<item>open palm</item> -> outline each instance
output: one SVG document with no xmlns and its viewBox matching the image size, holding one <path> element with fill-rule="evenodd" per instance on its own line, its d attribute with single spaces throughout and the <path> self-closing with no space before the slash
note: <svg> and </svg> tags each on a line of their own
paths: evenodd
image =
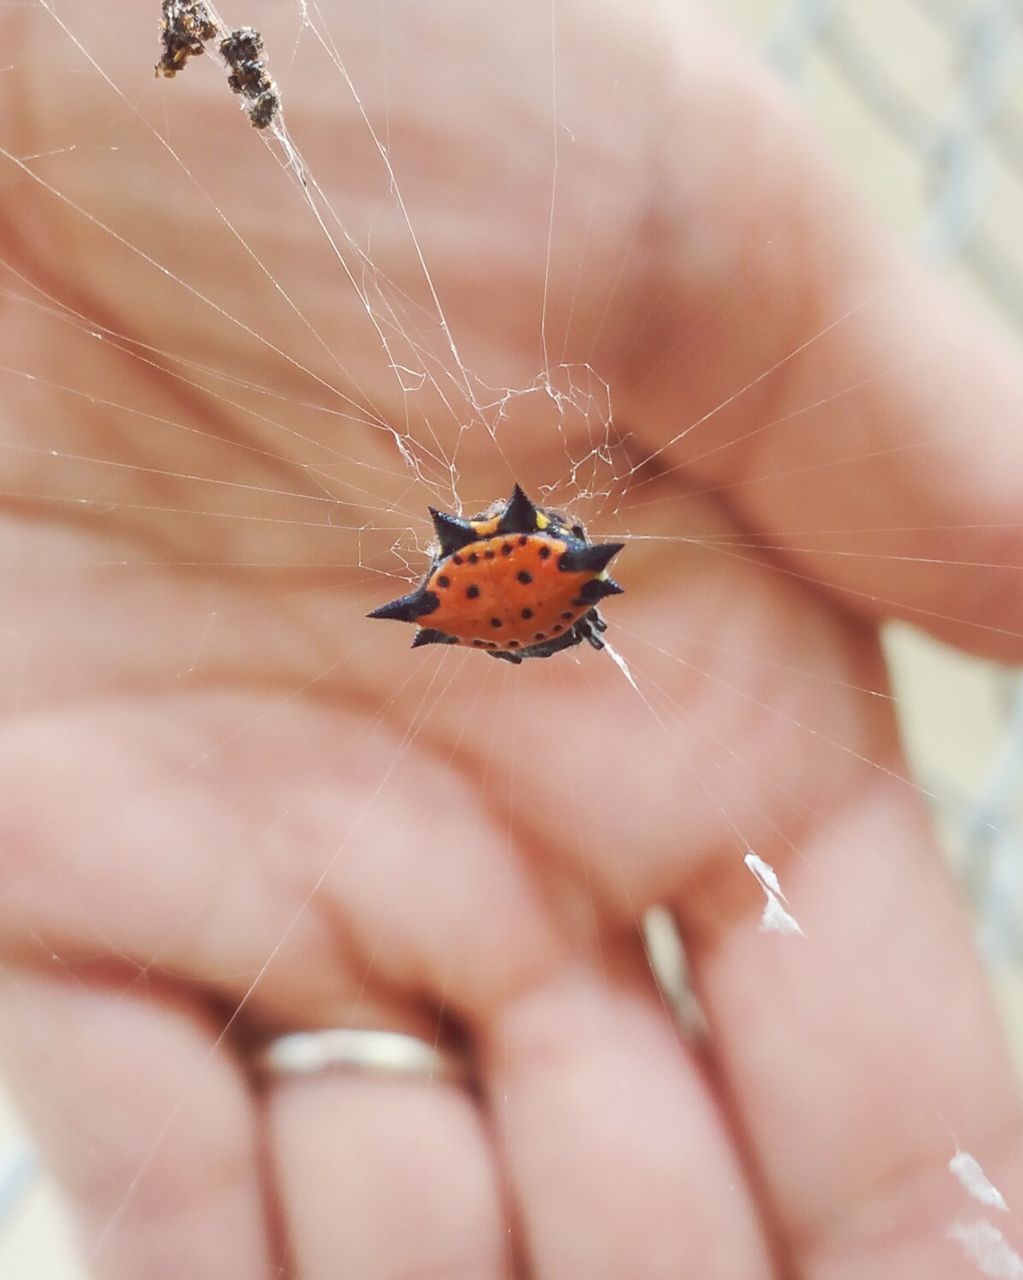
<svg viewBox="0 0 1023 1280">
<path fill-rule="evenodd" d="M 875 236 L 773 85 L 696 8 L 568 3 L 505 8 L 445 3 L 324 6 L 347 75 L 301 76 L 288 62 L 294 18 L 264 30 L 292 134 L 340 222 L 327 225 L 375 305 L 367 312 L 287 171 L 275 165 L 209 65 L 153 87 L 143 109 L 188 161 L 185 172 L 129 110 L 153 44 L 151 13 L 112 20 L 113 0 L 86 0 L 74 15 L 86 48 L 126 96 L 120 99 L 43 12 L 9 11 L 22 110 L 4 115 L 8 247 L 5 571 L 7 587 L 0 946 L 4 1066 L 46 1156 L 75 1206 L 94 1269 L 102 1277 L 630 1277 L 952 1277 L 968 1273 L 947 1233 L 964 1195 L 945 1167 L 957 1144 L 975 1154 L 1011 1204 L 1023 1196 L 1021 1108 L 957 902 L 904 772 L 876 634 L 878 619 L 898 613 L 978 651 L 1018 658 L 1023 606 L 1008 567 L 1021 561 L 1023 382 L 1009 355 Z M 615 569 L 629 594 L 604 610 L 640 689 L 592 651 L 511 668 L 459 650 L 407 651 L 408 632 L 364 617 L 402 589 L 385 549 L 445 497 L 435 463 L 457 457 L 459 495 L 471 512 L 520 483 L 537 493 L 589 449 L 586 415 L 551 418 L 550 394 L 510 397 L 497 432 L 486 426 L 485 389 L 530 387 L 539 369 L 608 381 L 630 482 L 583 514 L 597 537 L 632 536 Z M 336 1075 L 258 1090 L 245 1070 L 245 1045 L 294 1026 L 391 1027 L 465 1043 L 480 1089 Z M 709 1022 L 706 1045 L 683 1044 L 647 969 L 636 922 L 656 902 L 676 913 Z M 806 938 L 761 933 L 762 893 L 742 862 L 747 844 L 777 869 Z M 15 161 L 81 138 L 96 146 L 89 163 Z M 421 481 L 400 460 L 395 435 L 420 461 Z M 280 263 L 283 291 L 259 270 Z M 297 56 L 322 54 L 308 31 Z"/>
</svg>

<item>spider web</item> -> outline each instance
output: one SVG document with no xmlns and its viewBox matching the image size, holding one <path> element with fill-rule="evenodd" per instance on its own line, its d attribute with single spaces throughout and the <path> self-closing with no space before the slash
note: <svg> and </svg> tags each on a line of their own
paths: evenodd
<svg viewBox="0 0 1023 1280">
<path fill-rule="evenodd" d="M 899 271 L 838 309 L 783 355 L 742 371 L 716 365 L 725 336 L 771 300 L 740 280 L 733 300 L 661 349 L 657 360 L 707 366 L 705 400 L 680 404 L 672 427 L 653 441 L 639 429 L 663 282 L 650 279 L 649 153 L 622 158 L 590 112 L 596 79 L 614 84 L 600 110 L 640 121 L 655 92 L 567 49 L 558 7 L 515 15 L 513 68 L 529 77 L 517 117 L 475 114 L 497 65 L 464 65 L 482 17 L 467 10 L 444 48 L 431 43 L 425 7 L 237 6 L 222 25 L 259 25 L 284 111 L 261 133 L 237 110 L 212 50 L 168 82 L 146 78 L 156 55 L 154 11 L 35 0 L 6 9 L 10 133 L 0 151 L 15 209 L 3 253 L 9 583 L 23 609 L 1 632 L 9 710 L 25 720 L 100 702 L 99 729 L 130 744 L 146 697 L 167 707 L 154 758 L 138 766 L 127 749 L 96 768 L 95 802 L 38 797 L 53 813 L 47 858 L 13 864 L 0 887 L 10 917 L 35 895 L 69 900 L 28 959 L 84 988 L 97 979 L 159 1000 L 184 977 L 183 952 L 208 945 L 203 982 L 218 1010 L 218 1045 L 263 1024 L 289 1025 L 288 969 L 318 951 L 310 921 L 359 872 L 378 894 L 356 945 L 366 991 L 394 978 L 388 958 L 400 922 L 386 890 L 409 864 L 369 834 L 407 796 L 414 763 L 428 755 L 434 789 L 420 800 L 449 916 L 460 923 L 432 985 L 452 984 L 479 929 L 470 832 L 484 814 L 512 849 L 524 840 L 554 884 L 570 863 L 587 912 L 646 921 L 669 1000 L 700 1026 L 663 900 L 678 910 L 677 878 L 666 855 L 641 891 L 630 868 L 632 848 L 665 843 L 643 812 L 678 794 L 679 858 L 713 847 L 727 870 L 705 916 L 722 927 L 736 900 L 754 922 L 754 948 L 799 950 L 823 1008 L 842 987 L 827 915 L 808 886 L 825 877 L 803 847 L 808 827 L 836 823 L 824 795 L 807 802 L 802 768 L 913 792 L 953 829 L 977 818 L 964 797 L 873 754 L 837 707 L 900 703 L 877 666 L 831 664 L 813 645 L 746 629 L 762 596 L 807 596 L 814 557 L 933 563 L 936 574 L 970 558 L 968 527 L 786 528 L 784 544 L 735 520 L 744 485 L 782 486 L 832 470 L 868 486 L 889 455 L 848 441 L 783 472 L 730 471 L 730 458 L 784 433 L 813 439 L 862 386 L 906 372 L 899 360 L 809 392 L 795 410 L 770 411 L 806 352 L 834 350 L 885 310 L 904 283 Z M 593 538 L 625 541 L 605 654 L 575 651 L 512 671 L 464 651 L 405 652 L 407 633 L 363 618 L 422 574 L 432 538 L 427 506 L 473 514 L 518 483 L 537 500 L 582 518 Z M 941 1244 L 979 1275 L 1021 1274 L 1019 1218 L 940 1107 L 932 1108 L 935 1164 L 961 1192 L 958 1211 L 935 1230 Z M 92 1229 L 84 1252 L 101 1261 L 162 1153 L 186 1125 L 203 1068 L 162 1096 L 116 1208 Z M 232 794 L 245 821 L 213 838 L 212 865 L 188 882 L 165 825 L 193 805 L 195 785 Z M 209 934 L 255 858 L 286 886 L 271 907 L 254 892 L 241 916 L 260 919 L 245 947 L 220 953 Z M 110 937 L 111 906 L 153 894 L 153 886 L 186 908 Z M 341 772 L 345 801 L 301 844 L 303 814 Z M 942 1046 L 943 991 L 921 972 L 911 996 Z M 842 886 L 850 901 L 884 892 L 881 854 L 865 845 L 862 879 Z M 894 578 L 890 597 L 845 587 L 841 605 L 912 611 Z M 37 984 L 14 962 L 3 973 L 9 1008 L 37 1000 Z M 472 118 L 465 155 L 446 156 L 441 146 L 451 114 L 468 111 Z M 563 783 L 556 835 L 536 797 L 555 766 Z M 86 1014 L 69 1054 L 103 1043 L 106 1020 Z M 409 117 L 403 89 L 412 74 L 437 116 Z M 924 434 L 902 445 L 925 475 L 937 446 Z M 311 705 L 310 738 L 292 750 L 293 717 Z M 611 162 L 626 178 L 610 192 L 587 185 Z M 327 977 L 310 974 L 311 1006 L 330 1006 Z M 49 253 L 16 210 L 21 199 L 45 228 Z M 915 1064 L 893 1053 L 890 1068 L 912 1087 Z M 105 1157 L 87 1130 L 80 1138 L 82 1163 Z M 955 606 L 916 621 L 967 624 Z M 361 991 L 345 994 L 353 1023 L 367 1006 Z M 137 849 L 132 871 L 102 849 Z M 879 912 L 881 932 L 899 932 L 899 913 Z M 605 944 L 597 925 L 581 932 L 598 955 Z M 612 874 L 593 850 L 621 849 Z M 48 1075 L 21 1096 L 47 1098 Z M 616 796 L 611 815 L 590 797 Z M 303 853 L 282 870 L 281 848 Z"/>
</svg>

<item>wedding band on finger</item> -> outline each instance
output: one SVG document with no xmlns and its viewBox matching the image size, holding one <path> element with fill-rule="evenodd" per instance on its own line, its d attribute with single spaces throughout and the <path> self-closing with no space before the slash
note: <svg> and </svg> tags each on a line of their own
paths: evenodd
<svg viewBox="0 0 1023 1280">
<path fill-rule="evenodd" d="M 256 1050 L 251 1060 L 255 1073 L 264 1080 L 298 1078 L 338 1072 L 378 1077 L 468 1086 L 473 1079 L 468 1062 L 461 1054 L 407 1034 L 392 1031 L 351 1028 L 330 1028 L 288 1033 L 266 1043 Z"/>
</svg>

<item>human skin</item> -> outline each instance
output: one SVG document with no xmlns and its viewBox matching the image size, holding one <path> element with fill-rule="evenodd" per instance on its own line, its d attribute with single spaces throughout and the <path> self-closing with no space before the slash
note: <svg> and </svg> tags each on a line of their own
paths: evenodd
<svg viewBox="0 0 1023 1280">
<path fill-rule="evenodd" d="M 327 381 L 416 441 L 458 453 L 460 483 L 483 502 L 510 491 L 510 465 L 463 398 L 449 414 L 432 386 L 406 396 L 312 216 L 205 62 L 143 89 L 154 17 L 90 0 L 74 7 L 74 29 L 121 99 L 40 9 L 5 9 L 4 216 L 5 485 L 5 724 L 0 745 L 0 1053 L 6 1078 L 71 1205 L 94 1274 L 107 1278 L 397 1277 L 892 1278 L 973 1274 L 947 1229 L 975 1209 L 946 1167 L 957 1146 L 974 1154 L 1011 1206 L 1023 1203 L 1021 1104 L 959 899 L 906 773 L 878 642 L 878 621 L 900 615 L 967 649 L 1017 662 L 1023 652 L 1021 374 L 1014 352 L 889 245 L 855 202 L 781 91 L 708 15 L 687 5 L 575 4 L 541 5 L 324 5 L 366 114 L 388 145 L 407 219 L 341 73 L 295 74 L 291 12 L 264 26 L 291 133 L 347 229 L 370 238 L 372 263 L 423 309 L 401 313 L 459 385 L 410 234 L 411 222 L 463 366 L 491 387 L 527 387 L 541 366 L 540 315 L 550 350 L 607 378 L 632 459 L 657 462 L 594 514 L 594 534 L 643 533 L 615 562 L 628 595 L 604 611 L 642 691 L 592 652 L 512 668 L 448 650 L 407 652 L 408 632 L 363 617 L 397 592 L 355 534 L 359 524 L 416 527 L 439 490 L 413 480 L 387 432 L 304 413 Z M 463 1034 L 480 1080 L 478 1091 L 339 1075 L 257 1089 L 245 1067 L 245 1045 L 286 1028 L 353 1025 Z M 656 902 L 676 913 L 709 1024 L 706 1043 L 681 1041 L 646 968 L 636 922 Z M 565 472 L 566 442 L 529 396 L 513 403 L 500 441 L 527 490 Z M 761 933 L 762 894 L 741 860 L 747 843 L 775 867 L 806 938 Z M 183 354 L 285 397 L 271 406 L 244 388 L 175 377 Z M 220 221 L 218 206 L 284 281 L 308 330 Z M 99 324 L 157 349 L 144 359 L 88 335 Z M 333 523 L 315 503 L 329 490 L 357 504 L 362 483 L 372 494 Z M 71 326 L 33 304 L 39 290 L 87 318 Z M 148 122 L 187 158 L 185 179 Z M 136 249 L 173 271 L 160 279 Z"/>
</svg>

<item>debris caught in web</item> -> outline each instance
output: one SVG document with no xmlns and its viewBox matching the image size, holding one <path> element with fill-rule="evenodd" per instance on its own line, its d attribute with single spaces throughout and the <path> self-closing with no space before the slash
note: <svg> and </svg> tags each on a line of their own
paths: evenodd
<svg viewBox="0 0 1023 1280">
<path fill-rule="evenodd" d="M 976 1158 L 966 1151 L 958 1150 L 949 1162 L 948 1168 L 971 1195 L 984 1204 L 1008 1212 L 1008 1206 L 1002 1194 L 987 1177 Z"/>
<path fill-rule="evenodd" d="M 977 1267 L 981 1274 L 994 1280 L 1023 1280 L 1023 1260 L 998 1229 L 988 1221 L 981 1219 L 971 1222 L 955 1222 L 948 1232 L 949 1238 L 959 1241 L 968 1257 Z"/>
<path fill-rule="evenodd" d="M 163 0 L 162 9 L 161 37 L 163 53 L 155 69 L 157 75 L 173 77 L 184 67 L 189 59 L 203 54 L 205 43 L 216 37 L 217 25 L 203 0 Z"/>
<path fill-rule="evenodd" d="M 240 28 L 230 33 L 220 44 L 220 53 L 232 71 L 227 80 L 231 89 L 249 100 L 248 112 L 253 125 L 258 128 L 264 128 L 272 122 L 280 107 L 280 97 L 275 83 L 266 70 L 263 58 L 263 46 L 261 34 L 253 28 Z"/>
<path fill-rule="evenodd" d="M 793 935 L 803 935 L 803 931 L 798 922 L 786 909 L 787 899 L 781 888 L 779 880 L 773 867 L 751 850 L 745 854 L 744 863 L 758 881 L 766 899 L 760 926 L 762 931 Z"/>
<path fill-rule="evenodd" d="M 206 45 L 221 35 L 218 50 L 228 69 L 228 83 L 231 89 L 245 99 L 247 112 L 254 127 L 265 130 L 276 118 L 281 108 L 280 95 L 275 82 L 266 70 L 261 33 L 252 28 L 242 27 L 224 34 L 224 28 L 204 0 L 162 0 L 161 40 L 164 52 L 156 66 L 156 74 L 173 78 L 190 59 L 203 53 Z"/>
</svg>

